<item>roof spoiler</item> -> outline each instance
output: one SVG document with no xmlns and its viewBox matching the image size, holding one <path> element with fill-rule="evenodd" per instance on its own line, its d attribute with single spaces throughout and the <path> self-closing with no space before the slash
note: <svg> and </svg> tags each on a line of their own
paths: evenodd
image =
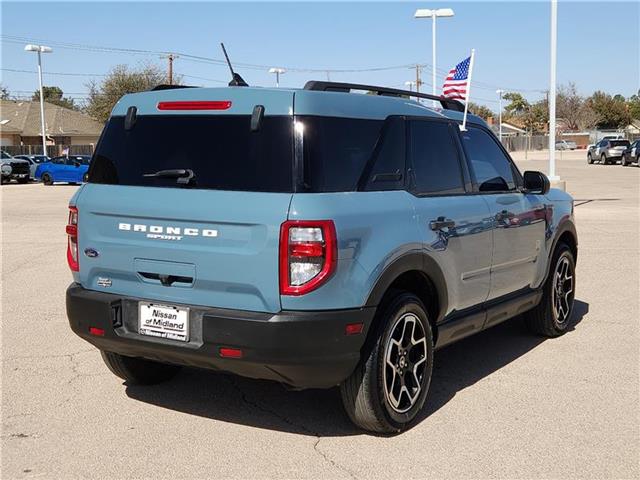
<svg viewBox="0 0 640 480">
<path fill-rule="evenodd" d="M 456 100 L 434 95 L 411 91 L 370 85 L 323 81 L 309 81 L 304 85 L 304 90 L 317 91 L 350 93 L 353 90 L 366 90 L 376 95 L 398 97 L 414 97 L 435 100 L 439 102 L 444 109 L 456 111 L 460 112 L 464 112 L 464 105 L 460 102 Z"/>
<path fill-rule="evenodd" d="M 197 88 L 196 86 L 184 85 L 174 85 L 164 84 L 160 84 L 149 90 L 152 91 L 170 90 L 174 89 L 193 88 Z"/>
</svg>

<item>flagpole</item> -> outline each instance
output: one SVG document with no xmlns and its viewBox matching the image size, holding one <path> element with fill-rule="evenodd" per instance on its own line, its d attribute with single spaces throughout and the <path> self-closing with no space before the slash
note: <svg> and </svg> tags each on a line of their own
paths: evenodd
<svg viewBox="0 0 640 480">
<path fill-rule="evenodd" d="M 472 49 L 470 59 L 469 72 L 467 80 L 466 99 L 463 120 L 463 122 L 460 128 L 464 132 L 466 129 L 466 122 L 467 118 L 469 101 L 470 97 L 471 83 L 473 69 L 474 63 L 475 49 Z"/>
</svg>

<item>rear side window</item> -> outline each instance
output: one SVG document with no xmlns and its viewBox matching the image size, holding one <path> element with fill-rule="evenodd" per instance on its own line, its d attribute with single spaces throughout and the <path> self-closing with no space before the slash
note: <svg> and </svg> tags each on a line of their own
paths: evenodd
<svg viewBox="0 0 640 480">
<path fill-rule="evenodd" d="M 363 171 L 373 152 L 384 122 L 380 120 L 370 120 L 330 117 L 298 116 L 295 121 L 302 123 L 303 127 L 304 177 L 305 188 L 310 192 L 322 192 L 355 191 Z"/>
<path fill-rule="evenodd" d="M 196 174 L 194 188 L 224 190 L 276 192 L 293 192 L 292 160 L 293 156 L 293 122 L 291 117 L 264 116 L 260 131 L 250 132 L 250 115 L 150 115 L 139 116 L 130 131 L 124 130 L 124 117 L 112 117 L 107 124 L 90 168 L 89 181 L 95 183 L 137 186 L 180 187 L 176 179 L 144 177 L 161 170 L 190 169 Z"/>
<path fill-rule="evenodd" d="M 461 133 L 462 141 L 479 189 L 482 192 L 497 191 L 506 191 L 515 190 L 516 186 L 516 181 L 511 162 L 500 148 L 497 143 L 488 133 L 483 130 L 478 128 L 470 127 L 469 129 Z"/>
<path fill-rule="evenodd" d="M 403 118 L 399 117 L 392 117 L 387 120 L 386 125 L 382 128 L 381 135 L 374 151 L 370 171 L 366 172 L 368 181 L 363 189 L 367 191 L 379 191 L 398 190 L 403 189 L 404 184 L 406 149 L 406 137 L 405 122 Z"/>
<path fill-rule="evenodd" d="M 413 191 L 417 194 L 451 194 L 464 193 L 463 178 L 457 149 L 449 125 L 445 122 L 415 120 L 410 122 L 411 140 L 411 151 L 410 156 L 411 160 Z"/>
</svg>

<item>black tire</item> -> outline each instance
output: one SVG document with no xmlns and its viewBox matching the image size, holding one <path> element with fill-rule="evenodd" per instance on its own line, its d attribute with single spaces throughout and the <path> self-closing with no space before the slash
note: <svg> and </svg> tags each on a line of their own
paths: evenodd
<svg viewBox="0 0 640 480">
<path fill-rule="evenodd" d="M 629 165 L 629 161 L 628 163 L 625 156 L 624 155 L 621 159 L 621 164 L 624 168 L 625 167 Z"/>
<path fill-rule="evenodd" d="M 607 165 L 609 163 L 605 154 L 603 153 L 601 156 L 601 162 L 603 165 Z"/>
<path fill-rule="evenodd" d="M 587 159 L 588 164 L 593 164 L 593 158 L 590 152 L 589 154 L 588 152 Z"/>
<path fill-rule="evenodd" d="M 43 184 L 48 186 L 53 185 L 53 180 L 49 173 L 44 173 L 41 178 Z"/>
<path fill-rule="evenodd" d="M 170 380 L 180 371 L 181 367 L 174 365 L 164 364 L 144 359 L 124 356 L 116 353 L 101 351 L 103 360 L 112 373 L 132 384 L 143 385 L 151 385 L 161 383 Z"/>
<path fill-rule="evenodd" d="M 534 333 L 548 337 L 557 337 L 565 333 L 570 326 L 574 303 L 576 279 L 575 270 L 575 259 L 570 247 L 561 241 L 557 246 L 552 258 L 548 276 L 543 287 L 543 295 L 539 304 L 533 309 L 528 311 L 524 315 L 527 326 Z M 555 308 L 554 304 L 560 294 L 557 289 L 556 277 L 561 263 L 566 264 L 571 277 L 571 288 L 566 303 L 562 304 L 563 313 L 559 308 Z M 566 281 L 563 281 L 563 295 L 568 290 Z"/>
<path fill-rule="evenodd" d="M 430 384 L 433 366 L 433 335 L 424 304 L 417 296 L 406 292 L 398 292 L 380 307 L 374 326 L 378 324 L 377 330 L 371 332 L 371 341 L 355 371 L 340 385 L 341 396 L 345 410 L 354 424 L 365 430 L 382 433 L 397 433 L 411 426 L 424 405 Z M 406 401 L 394 407 L 385 383 L 388 379 L 393 392 L 396 379 L 401 388 L 397 399 Z M 409 323 L 413 324 L 411 338 L 420 337 L 424 338 L 411 346 L 403 346 L 404 330 Z M 397 351 L 395 368 L 391 368 L 385 359 L 387 354 L 392 357 L 393 350 Z M 394 346 L 395 336 L 402 329 L 400 342 Z M 403 389 L 406 385 L 407 393 L 403 395 Z M 413 391 L 414 399 L 408 389 Z M 410 371 L 414 375 L 408 377 Z"/>
</svg>

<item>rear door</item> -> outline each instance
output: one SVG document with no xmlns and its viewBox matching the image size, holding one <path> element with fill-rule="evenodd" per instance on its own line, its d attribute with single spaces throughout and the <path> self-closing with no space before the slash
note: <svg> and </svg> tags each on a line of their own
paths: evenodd
<svg viewBox="0 0 640 480">
<path fill-rule="evenodd" d="M 174 112 L 170 114 L 138 115 L 132 128 L 125 130 L 124 117 L 116 116 L 109 121 L 89 170 L 89 182 L 82 191 L 78 201 L 79 219 L 80 281 L 85 288 L 166 302 L 265 312 L 279 312 L 278 257 L 279 231 L 287 216 L 292 194 L 293 121 L 291 115 L 269 115 L 269 99 L 256 99 L 255 103 L 266 104 L 265 115 L 258 131 L 251 131 L 251 105 L 245 105 L 229 113 Z M 194 180 L 184 184 L 178 177 L 149 176 L 163 171 L 177 169 L 190 170 Z M 279 100 L 292 99 L 284 94 Z"/>
</svg>

